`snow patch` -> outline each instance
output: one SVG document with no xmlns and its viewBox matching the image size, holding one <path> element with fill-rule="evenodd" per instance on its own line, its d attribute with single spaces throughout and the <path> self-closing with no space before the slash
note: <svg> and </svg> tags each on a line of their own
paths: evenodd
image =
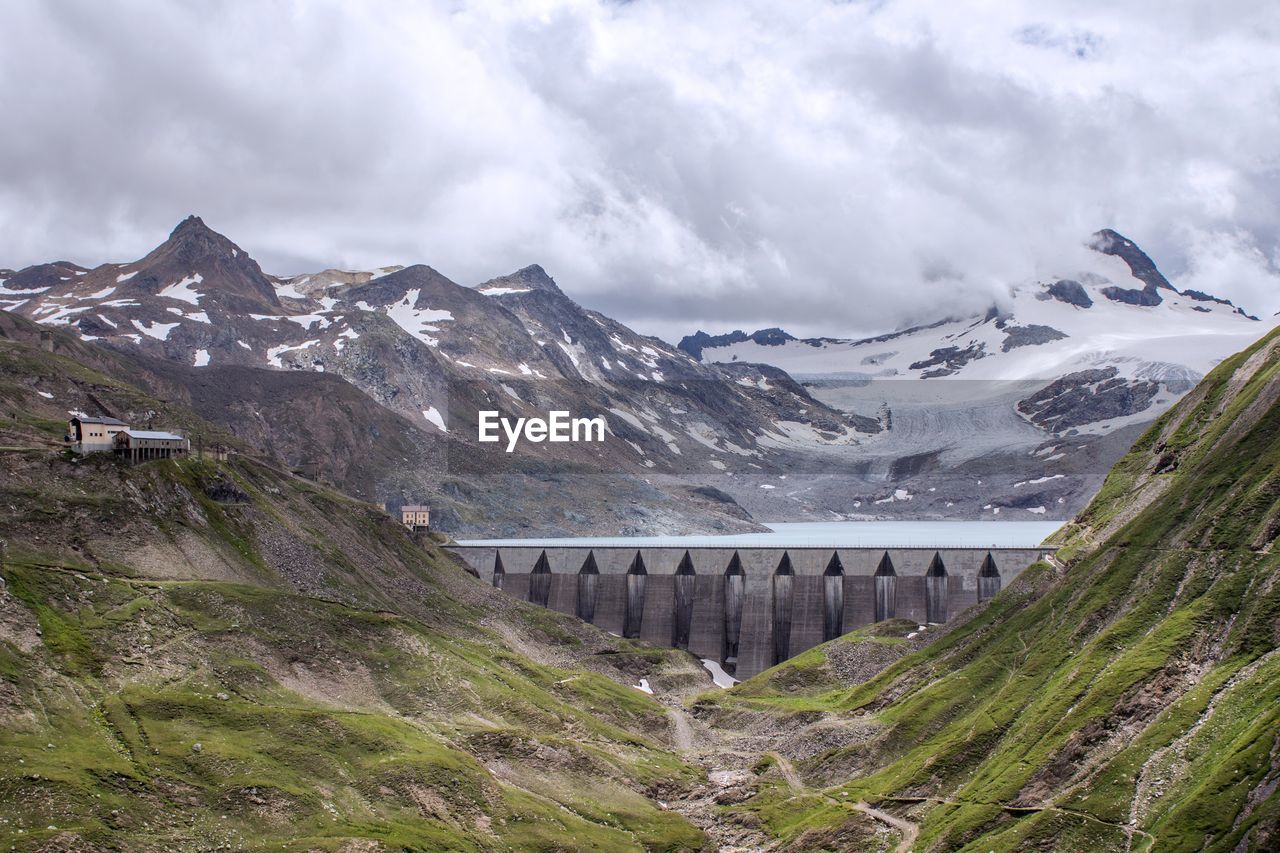
<svg viewBox="0 0 1280 853">
<path fill-rule="evenodd" d="M 1018 488 L 1024 485 L 1032 484 L 1031 485 L 1047 482 L 1066 477 L 1062 474 L 1055 474 L 1053 475 L 1048 475 L 1033 479 L 1018 482 L 1013 484 L 1013 488 Z"/>
<path fill-rule="evenodd" d="M 628 424 L 641 431 L 648 433 L 649 431 L 639 419 L 632 413 L 616 408 L 610 408 L 608 411 L 616 415 Z"/>
<path fill-rule="evenodd" d="M 182 279 L 178 282 L 161 290 L 158 295 L 164 297 L 186 302 L 193 305 L 198 305 L 203 295 L 193 289 L 193 285 L 201 283 L 203 279 L 201 274 L 197 273 Z"/>
<path fill-rule="evenodd" d="M 210 362 L 210 352 L 206 349 L 201 349 L 196 351 L 194 358 L 194 367 L 202 367 L 207 366 Z"/>
<path fill-rule="evenodd" d="M 269 348 L 267 354 L 268 362 L 273 366 L 279 368 L 283 368 L 281 357 L 288 352 L 303 350 L 320 343 L 318 339 L 305 342 L 297 346 L 283 345 Z"/>
<path fill-rule="evenodd" d="M 68 308 L 61 308 L 55 305 L 43 310 L 53 310 L 56 312 L 49 316 L 38 319 L 37 322 L 49 325 L 66 325 L 72 322 L 72 315 L 81 312 L 90 310 L 90 307 Z"/>
<path fill-rule="evenodd" d="M 427 333 L 440 331 L 433 323 L 454 320 L 449 310 L 419 309 L 414 306 L 420 295 L 420 288 L 408 291 L 401 301 L 385 308 L 385 314 L 404 330 L 420 341 L 434 348 L 438 346 L 440 341 Z"/>
<path fill-rule="evenodd" d="M 708 671 L 711 675 L 716 686 L 725 689 L 730 688 L 741 681 L 726 673 L 718 662 L 712 659 L 701 659 L 701 663 Z"/>
<path fill-rule="evenodd" d="M 429 406 L 428 409 L 422 411 L 423 416 L 427 421 L 438 429 L 441 433 L 447 433 L 447 428 L 443 418 L 439 411 L 434 406 Z"/>
<path fill-rule="evenodd" d="M 180 325 L 179 323 L 165 324 L 167 323 L 153 323 L 145 325 L 135 319 L 130 322 L 141 333 L 155 339 L 163 341 L 167 340 L 171 331 Z"/>
<path fill-rule="evenodd" d="M 307 299 L 306 295 L 296 289 L 292 281 L 276 286 L 275 290 L 278 296 L 296 299 Z M 305 276 L 297 283 L 302 284 L 309 280 L 310 276 Z"/>
</svg>

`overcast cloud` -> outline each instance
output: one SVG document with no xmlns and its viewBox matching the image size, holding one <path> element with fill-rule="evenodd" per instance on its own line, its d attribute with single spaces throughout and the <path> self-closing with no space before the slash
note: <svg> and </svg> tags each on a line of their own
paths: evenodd
<svg viewBox="0 0 1280 853">
<path fill-rule="evenodd" d="M 847 335 L 882 330 L 947 309 L 982 308 L 1005 283 L 1059 271 L 1090 232 L 1109 225 L 1140 242 L 1176 283 L 1224 295 L 1269 318 L 1280 306 L 1280 8 L 1269 2 L 997 2 L 711 2 L 277 3 L 45 2 L 14 0 L 1 5 L 0 266 L 19 266 L 60 257 L 86 264 L 140 257 L 191 211 L 250 251 L 272 273 L 424 261 L 464 285 L 540 262 L 577 301 L 672 340 L 691 330 L 780 325 L 800 333 Z"/>
</svg>

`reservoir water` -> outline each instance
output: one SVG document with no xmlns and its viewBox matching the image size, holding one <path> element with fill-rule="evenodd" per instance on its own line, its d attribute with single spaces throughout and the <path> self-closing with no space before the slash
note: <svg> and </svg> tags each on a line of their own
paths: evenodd
<svg viewBox="0 0 1280 853">
<path fill-rule="evenodd" d="M 654 548 L 804 548 L 943 548 L 1034 548 L 1062 526 L 1062 521 L 994 521 L 882 521 L 782 523 L 766 524 L 768 532 L 715 535 L 630 537 L 586 537 L 459 540 L 457 544 L 467 546 L 509 547 L 555 547 L 580 546 Z"/>
</svg>

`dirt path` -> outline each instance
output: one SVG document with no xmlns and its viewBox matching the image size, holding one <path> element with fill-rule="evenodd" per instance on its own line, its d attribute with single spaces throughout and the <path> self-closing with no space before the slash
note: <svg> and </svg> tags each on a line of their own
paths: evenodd
<svg viewBox="0 0 1280 853">
<path fill-rule="evenodd" d="M 668 704 L 667 713 L 672 725 L 673 743 L 676 750 L 683 752 L 688 752 L 694 750 L 694 732 L 687 713 L 683 708 Z"/>
<path fill-rule="evenodd" d="M 771 752 L 765 753 L 775 760 L 782 775 L 789 786 L 795 792 L 800 793 L 804 793 L 809 790 L 796 771 L 794 766 L 790 760 L 784 756 L 776 752 Z"/>
<path fill-rule="evenodd" d="M 902 833 L 902 838 L 896 849 L 898 853 L 908 853 L 912 850 L 919 833 L 919 827 L 915 824 L 883 811 L 874 808 L 861 801 L 853 805 L 855 809 L 893 827 Z"/>
</svg>

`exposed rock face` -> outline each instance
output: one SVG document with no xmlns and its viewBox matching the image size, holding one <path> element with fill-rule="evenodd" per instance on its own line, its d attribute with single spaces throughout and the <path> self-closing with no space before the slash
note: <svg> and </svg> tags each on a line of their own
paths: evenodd
<svg viewBox="0 0 1280 853">
<path fill-rule="evenodd" d="M 1130 240 L 1112 229 L 1107 228 L 1094 233 L 1090 246 L 1101 253 L 1120 257 L 1126 264 L 1134 277 L 1146 285 L 1145 289 L 1153 293 L 1161 289 L 1177 293 L 1175 289 L 1158 269 L 1150 257 Z"/>
<path fill-rule="evenodd" d="M 776 346 L 797 339 L 779 328 L 761 329 L 749 334 L 739 330 L 720 335 L 711 335 L 703 331 L 684 337 L 677 347 L 697 360 L 701 358 L 703 347 L 719 347 L 747 341 L 752 341 L 763 346 Z"/>
<path fill-rule="evenodd" d="M 1080 282 L 1068 279 L 1062 279 L 1053 283 L 1046 288 L 1046 293 L 1051 297 L 1065 303 L 1081 308 L 1090 308 L 1094 303 Z"/>
<path fill-rule="evenodd" d="M 1091 423 L 1137 414 L 1149 408 L 1160 388 L 1159 383 L 1151 380 L 1133 383 L 1117 378 L 1117 371 L 1114 367 L 1071 373 L 1018 403 L 1018 411 L 1043 428 L 1057 432 Z"/>
<path fill-rule="evenodd" d="M 975 343 L 963 349 L 957 346 L 944 347 L 933 350 L 928 358 L 911 363 L 910 370 L 925 370 L 921 378 L 936 378 L 953 374 L 970 362 L 985 357 L 985 343 Z"/>
<path fill-rule="evenodd" d="M 1163 301 L 1159 293 L 1153 288 L 1138 289 L 1122 288 L 1115 286 L 1108 286 L 1100 289 L 1104 296 L 1114 301 L 1132 305 L 1147 306 L 1153 306 L 1160 305 Z"/>
<path fill-rule="evenodd" d="M 1069 337 L 1064 333 L 1049 326 L 1041 325 L 1029 325 L 1027 326 L 1009 326 L 1004 329 L 1006 338 L 1001 347 L 1002 351 L 1006 352 L 1019 347 L 1041 345 Z"/>
</svg>

